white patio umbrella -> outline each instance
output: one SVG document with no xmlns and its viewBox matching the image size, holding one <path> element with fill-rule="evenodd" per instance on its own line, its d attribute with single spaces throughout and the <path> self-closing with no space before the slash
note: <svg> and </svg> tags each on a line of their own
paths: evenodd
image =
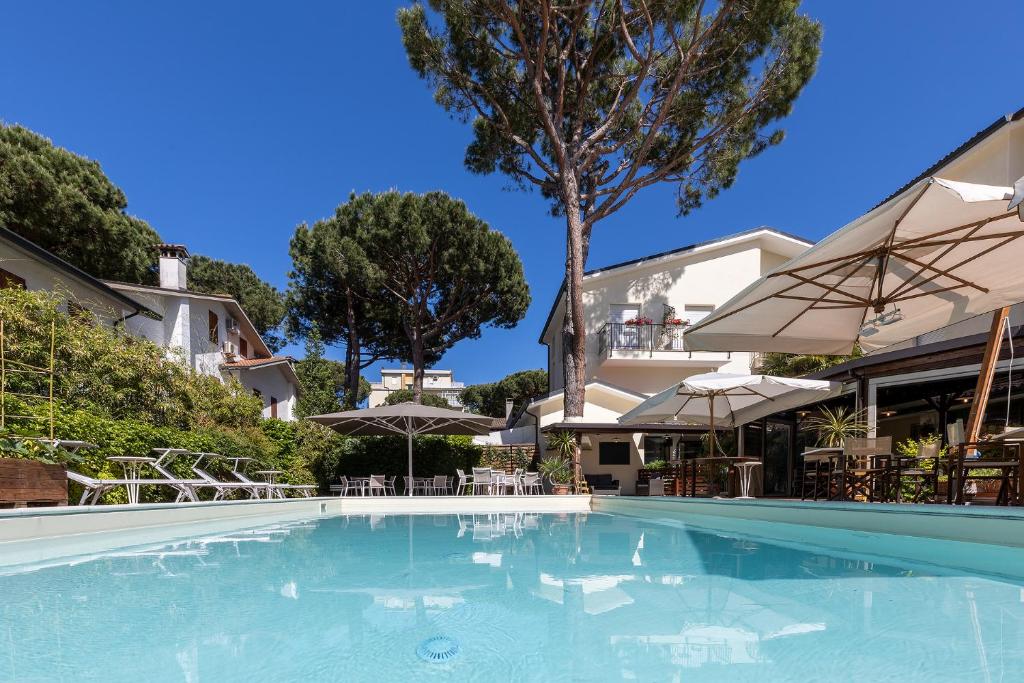
<svg viewBox="0 0 1024 683">
<path fill-rule="evenodd" d="M 848 355 L 856 344 L 866 351 L 881 348 L 974 316 L 1024 301 L 1024 222 L 1014 207 L 1023 208 L 1024 183 L 1018 181 L 1017 196 L 1013 187 L 982 185 L 931 177 L 925 179 L 836 232 L 752 284 L 684 334 L 687 350 L 754 351 Z"/>
<path fill-rule="evenodd" d="M 676 422 L 705 425 L 710 428 L 711 454 L 715 452 L 716 440 L 715 427 L 733 427 L 742 425 L 765 416 L 829 398 L 839 394 L 842 384 L 835 382 L 789 378 L 764 375 L 749 375 L 722 373 L 709 373 L 690 377 L 649 398 L 618 419 L 621 424 L 633 424 Z"/>
<path fill-rule="evenodd" d="M 406 435 L 408 448 L 408 475 L 411 481 L 413 474 L 413 436 L 430 434 L 441 435 L 481 435 L 490 433 L 493 418 L 459 411 L 422 405 L 410 402 L 404 402 L 394 405 L 385 405 L 365 409 L 313 416 L 307 419 L 329 427 L 342 434 L 357 436 L 386 435 Z M 412 487 L 408 487 L 408 495 L 412 496 Z"/>
</svg>

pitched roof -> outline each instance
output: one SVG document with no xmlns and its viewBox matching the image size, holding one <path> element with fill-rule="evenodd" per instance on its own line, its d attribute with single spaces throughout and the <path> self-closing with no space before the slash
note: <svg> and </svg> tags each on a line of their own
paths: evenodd
<svg viewBox="0 0 1024 683">
<path fill-rule="evenodd" d="M 300 384 L 292 364 L 295 360 L 290 356 L 273 356 L 262 358 L 244 358 L 225 362 L 220 365 L 221 369 L 242 371 L 255 370 L 278 366 L 282 369 L 296 387 Z"/>
<path fill-rule="evenodd" d="M 935 175 L 943 168 L 992 135 L 1010 123 L 1024 119 L 1024 107 L 1014 112 L 1002 116 L 950 152 L 877 204 L 874 208 L 882 205 L 894 198 L 925 178 Z"/>
<path fill-rule="evenodd" d="M 10 243 L 19 249 L 57 269 L 66 275 L 118 302 L 128 309 L 158 319 L 163 318 L 158 313 L 139 302 L 114 289 L 104 282 L 96 278 L 24 237 L 4 227 L 0 227 L 0 239 Z"/>
<path fill-rule="evenodd" d="M 257 347 L 255 352 L 269 354 L 269 349 L 240 304 L 232 297 L 228 295 L 202 293 L 189 290 L 136 284 L 107 280 L 106 284 L 115 289 L 144 295 L 176 297 L 183 297 L 196 300 L 221 302 L 234 311 L 232 315 L 242 321 L 248 329 L 246 331 L 252 334 L 246 337 Z"/>
<path fill-rule="evenodd" d="M 614 270 L 676 256 L 683 256 L 701 249 L 723 243 L 751 237 L 763 232 L 771 233 L 811 246 L 814 242 L 793 234 L 768 226 L 760 226 L 750 229 L 695 243 L 681 247 L 585 271 L 584 278 L 607 273 Z M 555 297 L 539 336 L 538 342 L 543 344 L 544 334 L 549 327 L 557 310 L 559 302 L 564 294 L 565 287 L 564 280 Z"/>
</svg>

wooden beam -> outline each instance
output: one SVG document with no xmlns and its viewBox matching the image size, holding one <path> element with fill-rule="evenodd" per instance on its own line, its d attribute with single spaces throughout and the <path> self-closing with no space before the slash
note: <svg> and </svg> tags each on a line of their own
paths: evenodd
<svg viewBox="0 0 1024 683">
<path fill-rule="evenodd" d="M 978 440 L 987 405 L 988 398 L 1001 348 L 1004 324 L 1008 317 L 1010 310 L 1008 306 L 994 312 L 988 338 L 983 355 L 977 383 L 965 431 L 965 439 L 967 443 L 974 443 Z"/>
</svg>

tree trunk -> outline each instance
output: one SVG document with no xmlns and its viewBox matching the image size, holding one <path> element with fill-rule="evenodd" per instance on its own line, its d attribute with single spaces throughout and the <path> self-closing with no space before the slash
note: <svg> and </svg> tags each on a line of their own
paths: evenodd
<svg viewBox="0 0 1024 683">
<path fill-rule="evenodd" d="M 579 211 L 579 193 L 576 179 L 569 173 L 561 188 L 567 223 L 567 244 L 565 274 L 566 303 L 562 329 L 564 396 L 564 420 L 569 421 L 582 421 L 585 400 L 586 354 L 586 331 L 584 321 L 582 293 L 586 252 L 582 221 Z"/>
<path fill-rule="evenodd" d="M 423 343 L 421 333 L 414 329 L 410 337 L 412 362 L 413 366 L 413 401 L 418 404 L 422 403 L 422 395 L 424 372 L 424 356 Z"/>
<path fill-rule="evenodd" d="M 361 347 L 356 328 L 356 319 L 351 290 L 349 288 L 346 292 L 347 309 L 346 314 L 346 321 L 348 332 L 346 351 L 344 393 L 344 409 L 353 409 L 357 408 L 359 388 L 361 357 Z"/>
</svg>

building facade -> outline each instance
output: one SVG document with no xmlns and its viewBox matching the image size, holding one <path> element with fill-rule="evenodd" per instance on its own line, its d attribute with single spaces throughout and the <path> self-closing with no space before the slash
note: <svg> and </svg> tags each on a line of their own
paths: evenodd
<svg viewBox="0 0 1024 683">
<path fill-rule="evenodd" d="M 107 286 L 142 303 L 159 314 L 159 319 L 136 317 L 126 321 L 126 328 L 133 334 L 150 340 L 167 349 L 169 355 L 197 372 L 223 379 L 234 377 L 247 389 L 263 400 L 263 417 L 293 420 L 299 385 L 290 357 L 273 355 L 237 301 L 229 296 L 198 293 L 187 289 L 188 252 L 182 245 L 160 245 L 160 286 L 147 286 L 108 281 Z"/>
<path fill-rule="evenodd" d="M 462 408 L 460 393 L 465 388 L 465 384 L 454 380 L 453 370 L 424 370 L 423 392 L 444 398 L 452 408 Z M 402 369 L 381 369 L 381 381 L 371 384 L 371 390 L 368 400 L 368 407 L 374 407 L 384 404 L 388 396 L 393 392 L 405 389 L 411 390 L 413 386 L 413 369 L 400 368 Z"/>
<path fill-rule="evenodd" d="M 582 422 L 571 427 L 581 433 L 583 470 L 585 474 L 610 474 L 619 481 L 623 494 L 633 493 L 637 470 L 646 462 L 657 459 L 671 460 L 700 449 L 700 429 L 664 426 L 650 430 L 628 429 L 618 425 L 617 418 L 650 396 L 687 377 L 708 372 L 749 373 L 757 359 L 750 353 L 690 352 L 683 347 L 682 332 L 764 274 L 805 250 L 810 242 L 771 228 L 764 227 L 587 272 L 584 277 L 584 307 L 587 361 L 586 399 Z M 513 421 L 508 431 L 494 435 L 495 442 L 530 441 L 543 449 L 545 433 L 564 424 L 563 397 L 563 358 L 561 325 L 565 303 L 564 292 L 558 292 L 538 341 L 547 347 L 550 394 L 534 401 Z"/>
</svg>

